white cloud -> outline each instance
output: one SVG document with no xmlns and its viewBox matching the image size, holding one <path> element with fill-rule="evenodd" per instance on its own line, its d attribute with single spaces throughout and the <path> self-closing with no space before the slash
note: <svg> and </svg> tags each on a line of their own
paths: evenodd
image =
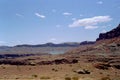
<svg viewBox="0 0 120 80">
<path fill-rule="evenodd" d="M 72 24 L 69 25 L 69 27 L 85 27 L 85 29 L 90 29 L 99 28 L 96 26 L 100 23 L 108 22 L 112 20 L 113 19 L 109 16 L 94 16 L 96 17 L 87 18 L 75 20 Z"/>
<path fill-rule="evenodd" d="M 86 26 L 85 29 L 94 29 L 98 28 L 98 26 Z"/>
<path fill-rule="evenodd" d="M 64 40 L 66 39 L 59 39 L 61 38 L 58 39 L 54 37 L 53 37 L 48 40 L 46 41 L 49 42 L 56 43 L 56 44 L 65 42 L 68 42 Z"/>
<path fill-rule="evenodd" d="M 16 13 L 16 16 L 21 17 L 25 17 L 21 14 Z"/>
<path fill-rule="evenodd" d="M 102 1 L 98 1 L 97 4 L 103 4 L 103 2 Z"/>
<path fill-rule="evenodd" d="M 51 38 L 47 41 L 50 42 L 56 43 L 57 41 L 57 39 L 55 38 Z"/>
<path fill-rule="evenodd" d="M 66 12 L 63 13 L 64 16 L 68 16 L 72 15 L 72 13 Z"/>
<path fill-rule="evenodd" d="M 107 32 L 104 28 L 101 32 L 102 33 L 106 33 Z"/>
<path fill-rule="evenodd" d="M 51 38 L 50 41 L 56 41 L 58 39 L 54 38 Z"/>
<path fill-rule="evenodd" d="M 43 18 L 47 17 L 38 13 L 35 13 L 36 16 L 43 19 Z"/>
<path fill-rule="evenodd" d="M 4 41 L 0 41 L 0 45 L 5 45 L 7 43 Z"/>
</svg>

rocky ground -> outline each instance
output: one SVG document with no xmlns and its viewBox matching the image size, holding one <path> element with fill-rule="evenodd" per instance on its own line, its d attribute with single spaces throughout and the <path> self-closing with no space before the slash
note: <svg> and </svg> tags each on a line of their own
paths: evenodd
<svg viewBox="0 0 120 80">
<path fill-rule="evenodd" d="M 68 55 L 70 56 L 66 55 L 45 55 L 43 56 L 36 56 L 22 57 L 11 59 L 1 59 L 0 62 L 1 63 L 0 68 L 0 80 L 120 80 L 120 55 L 106 55 L 108 56 L 100 55 Z"/>
<path fill-rule="evenodd" d="M 81 46 L 78 48 L 69 51 L 64 54 L 50 55 L 51 54 L 41 55 L 33 55 L 25 56 L 9 57 L 5 57 L 0 59 L 0 80 L 120 80 L 120 45 L 119 43 L 120 39 L 118 38 L 113 38 L 115 39 L 100 41 L 93 45 L 89 45 Z"/>
</svg>

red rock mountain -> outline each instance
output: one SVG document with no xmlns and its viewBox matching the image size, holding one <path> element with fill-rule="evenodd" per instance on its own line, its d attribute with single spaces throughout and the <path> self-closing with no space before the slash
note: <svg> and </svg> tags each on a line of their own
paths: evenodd
<svg viewBox="0 0 120 80">
<path fill-rule="evenodd" d="M 107 39 L 115 38 L 116 37 L 120 37 L 120 25 L 119 23 L 118 27 L 108 32 L 104 33 L 100 33 L 99 38 L 98 37 L 96 41 Z"/>
</svg>

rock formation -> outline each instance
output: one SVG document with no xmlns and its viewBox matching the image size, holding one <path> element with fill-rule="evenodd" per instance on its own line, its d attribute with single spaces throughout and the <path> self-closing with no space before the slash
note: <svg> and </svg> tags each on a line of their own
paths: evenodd
<svg viewBox="0 0 120 80">
<path fill-rule="evenodd" d="M 108 32 L 104 33 L 100 33 L 99 38 L 98 37 L 96 41 L 107 39 L 115 38 L 116 37 L 120 37 L 120 25 L 119 23 L 118 27 Z"/>
</svg>

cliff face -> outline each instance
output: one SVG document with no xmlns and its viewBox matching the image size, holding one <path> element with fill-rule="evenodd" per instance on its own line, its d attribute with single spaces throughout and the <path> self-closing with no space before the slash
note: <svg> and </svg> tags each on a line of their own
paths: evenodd
<svg viewBox="0 0 120 80">
<path fill-rule="evenodd" d="M 99 38 L 98 37 L 96 41 L 107 39 L 115 38 L 116 37 L 120 37 L 120 25 L 119 23 L 118 27 L 108 32 L 104 33 L 100 33 Z"/>
</svg>

